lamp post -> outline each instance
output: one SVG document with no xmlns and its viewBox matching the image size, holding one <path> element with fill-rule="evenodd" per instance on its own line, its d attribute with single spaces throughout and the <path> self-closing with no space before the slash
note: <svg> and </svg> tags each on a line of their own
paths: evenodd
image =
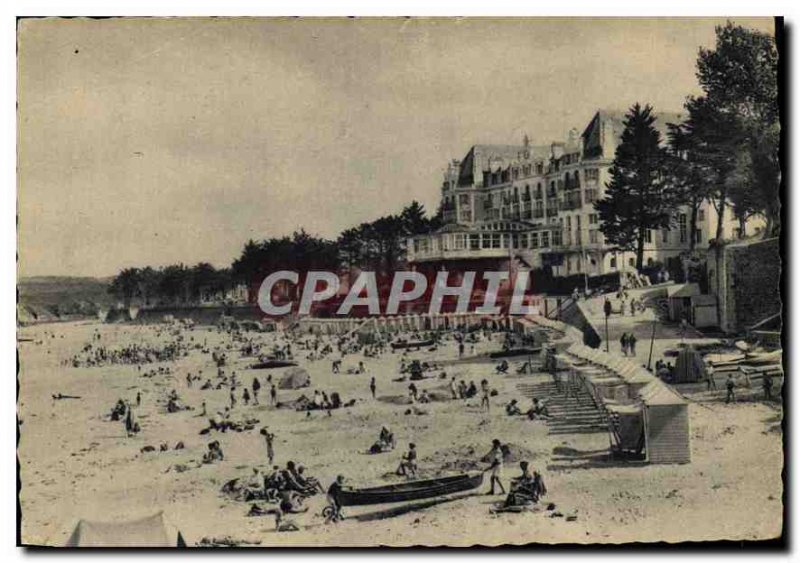
<svg viewBox="0 0 800 563">
<path fill-rule="evenodd" d="M 649 370 L 651 370 L 651 364 L 653 351 L 654 337 L 655 337 L 657 317 L 655 317 L 653 321 L 652 328 L 651 338 L 649 352 L 647 368 Z"/>
<path fill-rule="evenodd" d="M 609 353 L 609 342 L 608 323 L 608 319 L 611 314 L 611 303 L 607 296 L 604 303 L 605 330 L 606 352 Z"/>
</svg>

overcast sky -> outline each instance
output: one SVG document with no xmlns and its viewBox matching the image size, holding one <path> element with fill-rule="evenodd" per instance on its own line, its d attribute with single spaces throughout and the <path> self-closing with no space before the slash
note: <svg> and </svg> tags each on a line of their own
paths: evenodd
<svg viewBox="0 0 800 563">
<path fill-rule="evenodd" d="M 117 19 L 111 20 L 24 20 L 19 27 L 19 243 L 20 275 L 111 275 L 124 267 L 205 261 L 227 267 L 247 240 L 287 234 L 299 228 L 330 238 L 349 226 L 397 211 L 414 198 L 435 211 L 443 167 L 477 143 L 519 143 L 526 132 L 536 144 L 563 138 L 571 127 L 583 128 L 598 108 L 625 109 L 636 101 L 651 103 L 658 110 L 679 111 L 686 96 L 698 92 L 694 66 L 698 47 L 714 45 L 714 20 L 600 20 L 528 19 L 512 20 Z M 772 32 L 772 21 L 735 18 L 736 22 Z"/>
</svg>

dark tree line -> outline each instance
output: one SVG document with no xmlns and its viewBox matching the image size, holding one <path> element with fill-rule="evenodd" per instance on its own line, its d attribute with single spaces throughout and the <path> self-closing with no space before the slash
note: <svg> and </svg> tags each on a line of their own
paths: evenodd
<svg viewBox="0 0 800 563">
<path fill-rule="evenodd" d="M 398 214 L 385 216 L 343 231 L 335 241 L 311 235 L 301 229 L 290 236 L 274 237 L 258 241 L 249 240 L 230 267 L 218 270 L 205 262 L 190 268 L 180 264 L 157 269 L 148 267 L 123 269 L 113 280 L 109 288 L 110 293 L 128 305 L 133 299 L 149 305 L 161 303 L 196 303 L 204 292 L 224 291 L 239 283 L 251 286 L 258 283 L 269 273 L 280 270 L 306 271 L 313 270 L 336 271 L 355 268 L 369 269 L 379 272 L 390 272 L 401 266 L 405 259 L 406 240 L 409 236 L 430 232 L 442 226 L 440 213 L 429 218 L 421 203 L 413 201 Z"/>
<path fill-rule="evenodd" d="M 232 287 L 233 281 L 230 269 L 217 269 L 209 263 L 199 263 L 194 266 L 188 267 L 182 264 L 172 265 L 157 269 L 150 267 L 124 269 L 113 278 L 108 291 L 127 306 L 134 301 L 147 305 L 186 303 L 191 303 L 199 301 L 203 293 L 224 291 Z"/>
</svg>

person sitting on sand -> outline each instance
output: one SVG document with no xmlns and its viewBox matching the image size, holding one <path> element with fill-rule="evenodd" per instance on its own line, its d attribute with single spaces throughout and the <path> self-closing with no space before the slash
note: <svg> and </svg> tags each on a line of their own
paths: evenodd
<svg viewBox="0 0 800 563">
<path fill-rule="evenodd" d="M 419 403 L 430 403 L 431 401 L 430 397 L 428 394 L 427 390 L 423 390 L 422 393 L 419 398 Z"/>
<path fill-rule="evenodd" d="M 285 486 L 285 483 L 282 470 L 277 465 L 273 465 L 271 472 L 264 474 L 264 481 L 265 497 L 267 490 L 272 489 L 282 490 Z"/>
<path fill-rule="evenodd" d="M 474 382 L 475 381 L 471 381 L 468 388 L 467 389 L 465 394 L 465 398 L 471 398 L 478 394 L 478 389 Z"/>
<path fill-rule="evenodd" d="M 310 491 L 316 488 L 321 493 L 325 493 L 324 489 L 316 478 L 305 475 L 305 467 L 301 465 L 297 467 L 297 471 L 295 476 L 296 480 L 306 491 Z"/>
<path fill-rule="evenodd" d="M 284 483 L 284 489 L 297 492 L 304 493 L 308 492 L 308 488 L 302 485 L 297 478 L 298 473 L 294 462 L 290 460 L 287 463 L 286 468 L 282 471 L 282 476 Z"/>
<path fill-rule="evenodd" d="M 392 450 L 394 449 L 395 445 L 394 437 L 387 427 L 383 426 L 381 429 L 378 440 L 370 447 L 369 453 L 373 454 L 377 454 Z"/>
<path fill-rule="evenodd" d="M 202 464 L 210 464 L 215 462 L 224 460 L 224 456 L 219 442 L 216 440 L 208 444 L 208 451 L 204 454 Z"/>
<path fill-rule="evenodd" d="M 518 403 L 516 399 L 512 399 L 505 407 L 506 412 L 508 416 L 512 416 L 521 415 L 522 412 L 517 403 Z"/>
<path fill-rule="evenodd" d="M 539 418 L 550 418 L 549 412 L 546 405 L 537 398 L 533 398 L 533 403 L 531 409 L 527 413 L 528 419 L 533 420 Z"/>
<path fill-rule="evenodd" d="M 399 475 L 409 477 L 413 476 L 416 477 L 417 471 L 417 465 L 416 461 L 417 457 L 416 447 L 414 443 L 410 443 L 408 452 L 403 456 L 396 472 Z"/>
<path fill-rule="evenodd" d="M 282 514 L 296 514 L 308 512 L 309 507 L 302 504 L 302 496 L 291 490 L 286 490 L 281 492 L 281 499 L 279 505 Z"/>
<path fill-rule="evenodd" d="M 527 506 L 531 504 L 537 503 L 542 496 L 546 495 L 547 491 L 542 478 L 538 472 L 530 473 L 529 468 L 529 463 L 521 460 L 520 465 L 523 474 L 511 480 L 511 486 L 509 494 L 505 502 L 505 507 L 518 506 Z"/>
</svg>

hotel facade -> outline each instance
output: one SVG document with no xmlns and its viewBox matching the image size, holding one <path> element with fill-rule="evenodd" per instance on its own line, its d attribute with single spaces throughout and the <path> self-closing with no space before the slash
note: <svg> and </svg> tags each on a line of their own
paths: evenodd
<svg viewBox="0 0 800 563">
<path fill-rule="evenodd" d="M 463 159 L 448 162 L 441 188 L 441 207 L 445 224 L 437 232 L 410 238 L 406 247 L 409 264 L 420 269 L 484 269 L 514 267 L 531 270 L 550 267 L 554 278 L 579 274 L 590 277 L 635 269 L 635 253 L 614 251 L 604 239 L 594 202 L 604 197 L 616 149 L 624 128 L 624 112 L 596 111 L 583 133 L 573 128 L 565 141 L 543 146 L 532 146 L 526 135 L 521 145 L 474 145 Z M 643 264 L 650 266 L 676 258 L 690 249 L 690 237 L 695 236 L 697 250 L 705 250 L 716 229 L 716 212 L 711 202 L 702 202 L 695 225 L 690 225 L 691 216 L 689 210 L 679 210 L 675 228 L 647 232 Z M 656 126 L 666 140 L 667 123 L 678 123 L 681 114 L 657 114 Z M 736 238 L 738 225 L 729 210 L 726 214 L 724 239 Z"/>
</svg>

